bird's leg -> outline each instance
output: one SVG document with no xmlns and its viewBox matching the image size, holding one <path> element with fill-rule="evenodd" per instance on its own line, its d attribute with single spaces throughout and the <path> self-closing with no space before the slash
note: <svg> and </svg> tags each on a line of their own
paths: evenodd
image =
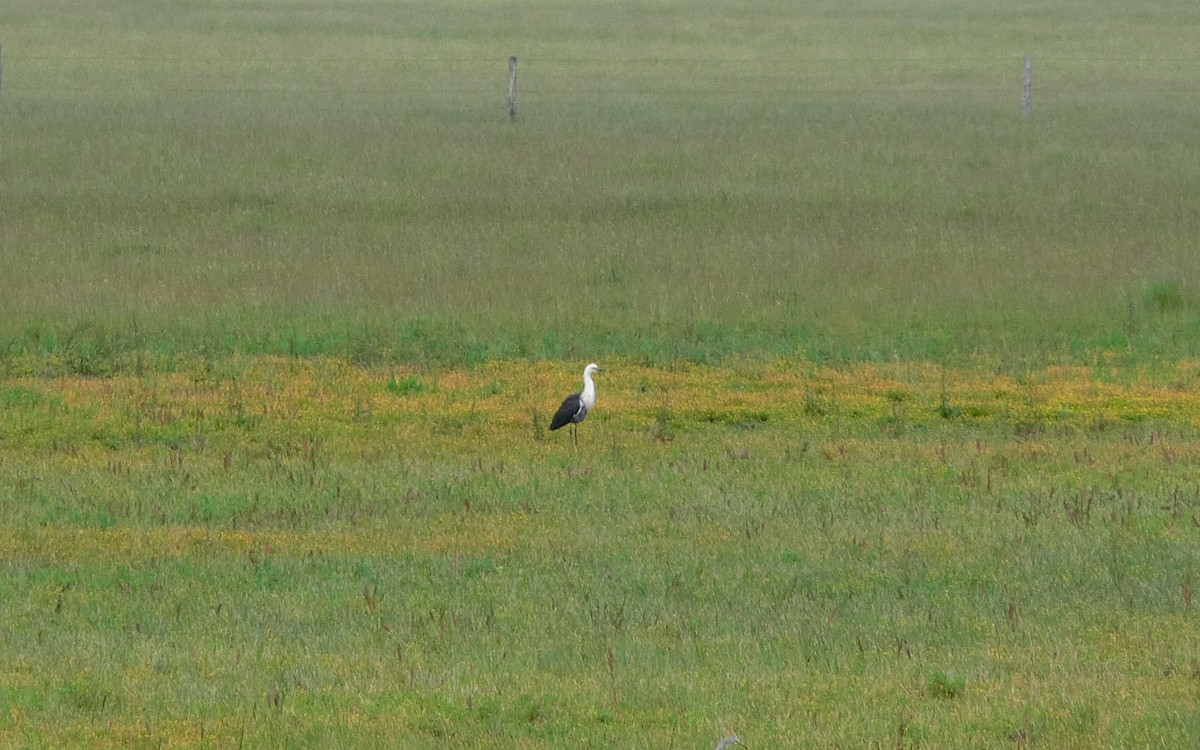
<svg viewBox="0 0 1200 750">
<path fill-rule="evenodd" d="M 577 424 L 572 423 L 571 428 L 572 426 L 572 432 L 574 445 L 577 447 L 578 443 L 577 436 Z"/>
</svg>

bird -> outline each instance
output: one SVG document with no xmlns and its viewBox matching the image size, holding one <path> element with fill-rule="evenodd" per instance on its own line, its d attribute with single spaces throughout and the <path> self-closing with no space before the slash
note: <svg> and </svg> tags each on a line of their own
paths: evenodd
<svg viewBox="0 0 1200 750">
<path fill-rule="evenodd" d="M 593 374 L 603 371 L 597 364 L 592 363 L 586 366 L 583 373 L 584 386 L 581 392 L 571 394 L 565 398 L 552 419 L 549 429 L 554 431 L 568 424 L 571 425 L 574 442 L 577 446 L 577 436 L 576 425 L 583 420 L 595 404 L 596 396 L 595 384 L 592 378 Z"/>
<path fill-rule="evenodd" d="M 732 745 L 742 745 L 740 739 L 734 734 L 722 739 L 717 745 L 715 750 L 725 750 L 726 747 Z"/>
</svg>

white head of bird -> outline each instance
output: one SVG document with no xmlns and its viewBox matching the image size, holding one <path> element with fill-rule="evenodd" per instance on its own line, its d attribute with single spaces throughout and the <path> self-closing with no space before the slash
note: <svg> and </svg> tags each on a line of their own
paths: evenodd
<svg viewBox="0 0 1200 750">
<path fill-rule="evenodd" d="M 597 373 L 602 371 L 600 367 L 594 363 L 590 363 L 585 368 L 583 376 L 584 382 L 584 388 L 581 394 L 581 399 L 589 410 L 594 406 L 596 395 L 596 389 L 592 376 Z"/>
</svg>

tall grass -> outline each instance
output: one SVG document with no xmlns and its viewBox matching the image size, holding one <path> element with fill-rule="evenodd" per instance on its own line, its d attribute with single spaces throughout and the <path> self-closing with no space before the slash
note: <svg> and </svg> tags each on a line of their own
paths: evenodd
<svg viewBox="0 0 1200 750">
<path fill-rule="evenodd" d="M 1118 384 L 1087 370 L 1035 372 L 1022 382 L 899 365 L 811 370 L 611 367 L 575 450 L 564 437 L 531 434 L 527 416 L 561 376 L 540 364 L 434 372 L 419 381 L 331 361 L 257 358 L 222 362 L 223 369 L 109 378 L 10 378 L 0 394 L 0 597 L 4 651 L 0 663 L 0 745 L 9 746 L 380 747 L 707 747 L 732 730 L 756 745 L 958 748 L 1192 746 L 1200 735 L 1194 710 L 1200 625 L 1194 603 L 1198 401 L 1153 378 Z M 938 407 L 938 391 L 962 412 L 946 417 Z M 804 381 L 817 407 L 790 397 Z"/>
<path fill-rule="evenodd" d="M 1118 351 L 1136 361 L 1195 355 L 1197 325 L 1195 244 L 1200 165 L 1188 142 L 1195 122 L 1193 8 L 1183 2 L 1140 14 L 1112 4 L 1087 24 L 1067 2 L 1041 10 L 1033 20 L 985 2 L 951 12 L 934 4 L 795 7 L 769 1 L 736 10 L 717 3 L 586 8 L 550 2 L 520 7 L 375 3 L 307 8 L 267 2 L 228 11 L 185 6 L 168 13 L 120 4 L 103 12 L 75 2 L 51 24 L 41 4 L 18 2 L 6 25 L 0 184 L 0 333 L 6 351 L 102 354 L 80 371 L 126 369 L 131 352 L 307 353 L 444 365 L 514 357 L 633 356 L 656 362 L 799 354 L 816 360 L 1022 358 L 1090 361 L 1101 351 Z M 503 116 L 504 62 L 510 52 L 521 56 L 520 119 L 513 125 Z M 1035 54 L 1034 117 L 1019 118 L 1020 60 L 1025 50 Z M 1154 304 L 1162 284 L 1179 290 L 1179 305 Z"/>
<path fill-rule="evenodd" d="M 739 3 L 389 2 L 89 3 L 12 0 L 4 6 L 0 160 L 0 747 L 707 747 L 734 731 L 752 747 L 1196 747 L 1197 609 L 1197 297 L 1196 6 L 1055 2 L 1018 11 L 1000 2 Z M 577 380 L 576 366 L 529 361 L 587 359 L 610 365 L 577 449 L 544 429 L 547 413 Z M 504 117 L 505 59 L 520 55 L 520 120 Z M 1035 57 L 1034 117 L 1019 119 L 1021 56 Z"/>
</svg>

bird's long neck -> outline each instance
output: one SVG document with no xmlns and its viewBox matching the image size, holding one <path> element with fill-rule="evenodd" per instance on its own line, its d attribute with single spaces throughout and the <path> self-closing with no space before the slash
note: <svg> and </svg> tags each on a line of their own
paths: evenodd
<svg viewBox="0 0 1200 750">
<path fill-rule="evenodd" d="M 595 403 L 596 395 L 595 385 L 590 372 L 584 372 L 584 388 L 580 395 L 582 401 L 587 408 L 591 409 Z"/>
</svg>

